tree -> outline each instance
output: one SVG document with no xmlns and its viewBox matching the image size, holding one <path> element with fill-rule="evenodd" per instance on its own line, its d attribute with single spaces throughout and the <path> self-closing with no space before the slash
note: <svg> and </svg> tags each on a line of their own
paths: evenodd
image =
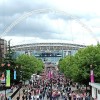
<svg viewBox="0 0 100 100">
<path fill-rule="evenodd" d="M 75 61 L 76 65 L 77 63 L 78 68 L 80 71 L 79 75 L 81 75 L 81 79 L 83 83 L 84 81 L 86 85 L 87 82 L 87 85 L 89 81 L 90 83 L 90 65 L 92 65 L 94 70 L 95 80 L 96 82 L 100 82 L 99 79 L 100 81 L 100 71 L 99 73 L 100 65 L 100 48 L 97 44 L 97 46 L 89 46 L 83 49 L 79 50 L 75 56 L 76 63 Z"/>
<path fill-rule="evenodd" d="M 78 82 L 81 83 L 88 84 L 90 81 L 90 65 L 92 65 L 94 70 L 95 80 L 96 82 L 100 82 L 100 71 L 99 73 L 100 67 L 100 46 L 99 44 L 96 46 L 89 46 L 85 48 L 78 50 L 78 52 L 73 56 L 68 56 L 63 59 L 64 60 L 59 61 L 60 70 L 64 72 L 62 73 L 66 73 L 64 74 L 68 76 L 66 77 L 69 77 L 73 79 L 73 80 Z"/>
<path fill-rule="evenodd" d="M 14 81 L 13 75 L 14 73 L 13 74 L 16 64 L 16 59 L 13 58 L 14 52 L 10 49 L 6 54 L 4 59 L 3 60 L 1 65 L 3 64 L 5 66 L 1 66 L 0 70 L 0 72 L 5 72 L 6 70 L 10 70 L 11 74 L 10 72 L 10 79 L 12 80 L 10 80 L 12 84 Z"/>
<path fill-rule="evenodd" d="M 30 79 L 31 75 L 34 73 L 41 72 L 43 69 L 43 65 L 42 61 L 41 61 L 37 59 L 33 56 L 30 56 L 28 55 L 23 54 L 19 56 L 16 60 L 17 63 L 19 67 L 22 72 L 23 79 L 24 81 Z"/>
</svg>

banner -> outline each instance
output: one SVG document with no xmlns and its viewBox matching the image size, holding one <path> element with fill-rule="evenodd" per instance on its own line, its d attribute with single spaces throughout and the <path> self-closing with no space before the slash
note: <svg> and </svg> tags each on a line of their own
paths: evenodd
<svg viewBox="0 0 100 100">
<path fill-rule="evenodd" d="M 14 80 L 16 80 L 16 70 L 14 70 Z"/>
<path fill-rule="evenodd" d="M 91 83 L 94 83 L 94 75 L 93 70 L 91 70 L 90 77 Z"/>
<path fill-rule="evenodd" d="M 49 71 L 48 74 L 48 79 L 54 78 L 53 77 L 53 71 Z"/>
<path fill-rule="evenodd" d="M 10 87 L 10 70 L 6 70 L 6 87 Z"/>
</svg>

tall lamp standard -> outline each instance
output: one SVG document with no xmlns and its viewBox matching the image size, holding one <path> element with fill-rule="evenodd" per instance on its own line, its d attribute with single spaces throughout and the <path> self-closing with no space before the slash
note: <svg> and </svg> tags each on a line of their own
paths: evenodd
<svg viewBox="0 0 100 100">
<path fill-rule="evenodd" d="M 16 80 L 16 73 L 18 74 L 17 72 L 19 72 L 19 77 L 20 77 L 20 70 L 19 69 L 20 67 L 17 65 L 14 70 L 15 72 L 14 74 L 15 74 L 14 79 Z M 19 88 L 19 97 L 18 98 L 20 99 L 20 81 L 18 85 L 18 88 Z M 19 79 L 19 81 L 21 80 Z M 16 71 L 18 71 L 16 72 Z"/>
<path fill-rule="evenodd" d="M 94 72 L 93 69 L 94 71 L 93 66 L 91 63 L 90 68 L 90 82 L 93 83 L 94 83 Z M 90 88 L 90 93 L 92 96 L 92 85 Z"/>
<path fill-rule="evenodd" d="M 22 86 L 22 69 L 21 71 L 22 66 L 19 65 L 19 67 L 17 64 L 16 68 L 19 70 L 17 70 L 19 73 L 19 78 L 20 76 L 19 82 L 19 86 L 18 84 L 19 88 L 18 86 L 19 90 L 19 100 L 20 98 L 20 90 Z"/>
</svg>

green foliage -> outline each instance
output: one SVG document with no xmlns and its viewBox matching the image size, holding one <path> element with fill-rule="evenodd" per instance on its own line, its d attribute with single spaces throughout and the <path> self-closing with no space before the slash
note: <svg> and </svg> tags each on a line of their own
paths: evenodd
<svg viewBox="0 0 100 100">
<path fill-rule="evenodd" d="M 68 56 L 63 59 L 60 61 L 59 62 L 59 67 L 60 65 L 59 69 L 68 77 L 72 79 L 81 83 L 83 83 L 88 84 L 88 83 L 90 80 L 90 65 L 92 65 L 94 70 L 95 80 L 95 82 L 100 82 L 100 46 L 99 44 L 96 46 L 89 46 L 85 48 L 81 49 L 73 56 Z"/>
<path fill-rule="evenodd" d="M 16 59 L 13 58 L 14 53 L 11 49 L 8 53 L 7 51 L 7 55 L 6 53 L 4 60 L 3 58 L 2 64 L 4 64 L 3 68 L 1 65 L 0 71 L 1 73 L 7 71 L 5 70 L 10 70 L 11 71 L 10 76 L 11 74 L 11 78 L 9 79 L 11 79 L 11 83 L 15 82 L 13 80 L 13 72 L 15 68 L 16 64 Z M 7 65 L 10 64 L 10 66 Z"/>
<path fill-rule="evenodd" d="M 30 56 L 28 55 L 23 54 L 19 56 L 16 60 L 17 63 L 20 68 L 20 69 L 22 72 L 23 80 L 26 80 L 30 78 L 33 73 L 40 73 L 43 69 L 43 65 L 42 61 L 37 59 L 33 56 Z"/>
</svg>

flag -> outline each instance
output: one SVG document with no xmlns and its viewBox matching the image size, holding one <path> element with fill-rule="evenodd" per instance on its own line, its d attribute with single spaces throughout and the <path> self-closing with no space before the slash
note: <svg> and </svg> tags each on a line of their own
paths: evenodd
<svg viewBox="0 0 100 100">
<path fill-rule="evenodd" d="M 49 79 L 53 78 L 53 73 L 54 72 L 50 71 L 48 73 L 48 79 Z"/>
<path fill-rule="evenodd" d="M 94 75 L 93 70 L 91 70 L 90 77 L 91 83 L 94 83 Z"/>
</svg>

